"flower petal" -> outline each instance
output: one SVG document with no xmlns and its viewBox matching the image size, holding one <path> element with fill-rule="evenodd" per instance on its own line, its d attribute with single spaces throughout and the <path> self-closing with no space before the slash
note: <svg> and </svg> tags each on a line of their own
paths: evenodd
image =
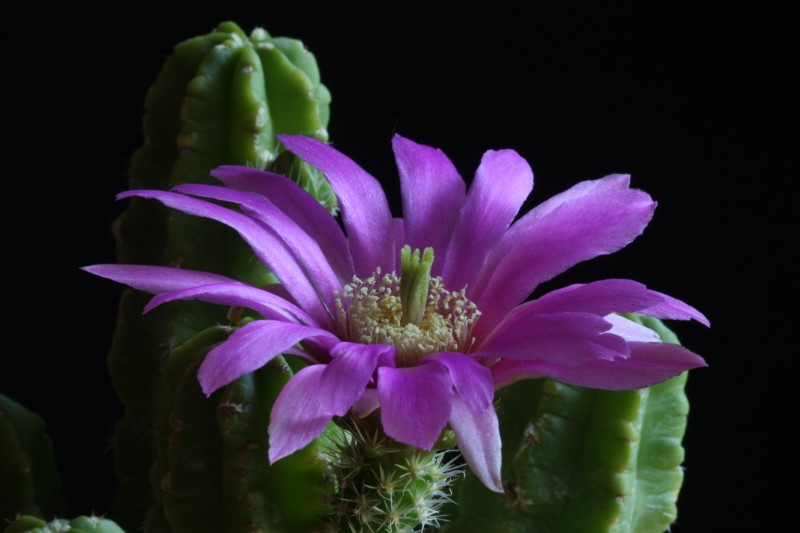
<svg viewBox="0 0 800 533">
<path fill-rule="evenodd" d="M 392 142 L 400 177 L 405 229 L 405 240 L 397 249 L 408 243 L 412 249 L 424 250 L 425 247 L 433 247 L 435 253 L 443 253 L 465 196 L 465 183 L 451 162 L 441 150 L 413 142 L 399 135 L 394 135 Z M 438 275 L 442 265 L 442 261 L 434 263 L 432 276 Z"/>
<path fill-rule="evenodd" d="M 104 264 L 85 266 L 82 270 L 107 279 L 122 283 L 141 291 L 157 294 L 165 292 L 177 291 L 203 285 L 225 283 L 238 283 L 234 280 L 221 275 L 198 271 L 159 266 Z"/>
<path fill-rule="evenodd" d="M 706 326 L 710 326 L 709 320 L 700 312 L 696 309 L 681 301 L 665 294 L 652 291 L 663 299 L 662 303 L 641 311 L 642 314 L 662 319 L 667 319 L 686 320 L 693 319 Z"/>
<path fill-rule="evenodd" d="M 649 290 L 642 284 L 632 280 L 616 279 L 598 281 L 586 284 L 576 284 L 550 292 L 530 302 L 523 304 L 513 311 L 515 313 L 523 307 L 529 313 L 587 312 L 603 316 L 613 313 L 631 313 L 638 312 L 663 302 L 662 295 Z"/>
<path fill-rule="evenodd" d="M 227 340 L 210 351 L 198 370 L 198 377 L 203 391 L 207 395 L 244 375 L 261 367 L 280 354 L 305 338 L 314 337 L 326 337 L 330 339 L 337 339 L 333 334 L 321 329 L 278 321 L 264 320 L 252 322 L 235 331 Z"/>
<path fill-rule="evenodd" d="M 453 384 L 444 365 L 429 364 L 408 368 L 399 368 L 383 367 L 378 368 L 378 391 L 381 408 L 381 421 L 386 434 L 399 442 L 411 445 L 429 451 L 438 438 L 450 415 L 452 402 L 454 397 Z"/>
<path fill-rule="evenodd" d="M 471 410 L 482 411 L 492 404 L 494 389 L 491 374 L 488 368 L 477 362 L 471 357 L 458 353 L 441 352 L 421 359 L 419 364 L 439 364 L 445 367 L 449 373 L 453 384 L 457 393 L 468 405 Z"/>
<path fill-rule="evenodd" d="M 641 233 L 651 219 L 656 203 L 645 193 L 639 190 L 593 187 L 581 184 L 557 197 L 558 202 L 550 201 L 545 209 L 535 208 L 511 227 L 493 251 L 485 265 L 473 294 L 473 299 L 483 313 L 475 332 L 476 339 L 486 335 L 511 309 L 533 292 L 537 286 L 579 262 L 616 251 L 627 245 Z M 613 184 L 620 180 L 606 178 Z"/>
<path fill-rule="evenodd" d="M 354 273 L 353 263 L 345 237 L 335 218 L 315 199 L 300 186 L 284 176 L 249 167 L 233 166 L 222 166 L 212 171 L 211 175 L 227 186 L 241 191 L 257 193 L 265 197 L 288 216 L 318 244 L 333 269 L 343 281 L 350 282 Z"/>
<path fill-rule="evenodd" d="M 167 206 L 189 214 L 216 220 L 236 230 L 249 245 L 260 259 L 286 287 L 297 304 L 314 318 L 316 322 L 326 328 L 333 329 L 333 322 L 324 302 L 320 297 L 308 274 L 296 260 L 291 249 L 277 236 L 249 217 L 212 203 L 172 192 L 155 190 L 134 190 L 119 194 L 117 198 L 139 197 L 155 199 Z"/>
<path fill-rule="evenodd" d="M 627 343 L 620 337 L 608 333 L 612 326 L 601 317 L 587 313 L 532 314 L 523 313 L 511 314 L 492 334 L 487 340 L 477 347 L 473 355 L 523 360 L 541 360 L 569 366 L 578 366 L 597 359 L 611 359 L 628 356 Z"/>
<path fill-rule="evenodd" d="M 513 150 L 498 150 L 485 153 L 459 213 L 444 259 L 442 275 L 446 285 L 452 290 L 459 290 L 468 285 L 468 296 L 489 252 L 497 243 L 506 231 L 533 187 L 533 174 L 528 163 Z"/>
<path fill-rule="evenodd" d="M 455 434 L 459 449 L 471 469 L 486 487 L 493 491 L 501 493 L 504 491 L 501 478 L 501 442 L 498 419 L 493 405 L 481 410 L 474 410 L 464 401 L 458 397 L 454 397 L 449 422 Z"/>
<path fill-rule="evenodd" d="M 287 149 L 321 171 L 327 178 L 337 196 L 353 259 L 356 275 L 363 278 L 372 274 L 376 267 L 380 267 L 385 272 L 391 272 L 394 268 L 396 251 L 389 246 L 393 244 L 391 222 L 392 218 L 386 198 L 379 182 L 349 158 L 323 142 L 307 137 L 287 135 L 277 135 Z"/>
<path fill-rule="evenodd" d="M 369 388 L 364 391 L 362 396 L 353 404 L 352 409 L 357 418 L 364 418 L 370 414 L 380 406 L 380 402 L 377 389 Z"/>
<path fill-rule="evenodd" d="M 293 304 L 271 293 L 242 283 L 234 282 L 199 286 L 161 294 L 150 300 L 144 309 L 145 313 L 165 303 L 176 300 L 197 300 L 216 304 L 247 307 L 256 311 L 266 318 L 318 327 L 310 316 Z"/>
<path fill-rule="evenodd" d="M 496 388 L 501 387 L 522 379 L 546 376 L 568 384 L 608 390 L 624 390 L 642 388 L 664 381 L 687 370 L 707 365 L 701 357 L 678 345 L 663 343 L 645 343 L 629 342 L 631 352 L 629 357 L 612 360 L 594 360 L 579 366 L 569 366 L 547 361 L 500 361 L 491 368 Z"/>
<path fill-rule="evenodd" d="M 280 393 L 271 411 L 269 427 L 269 461 L 272 463 L 306 446 L 324 431 L 332 416 L 320 403 L 315 393 L 319 388 L 325 365 L 313 365 L 302 369 L 288 381 Z"/>
<path fill-rule="evenodd" d="M 607 333 L 616 335 L 630 342 L 660 342 L 661 338 L 656 332 L 649 328 L 616 314 L 611 314 L 604 317 L 604 320 L 610 323 L 612 327 Z"/>
<path fill-rule="evenodd" d="M 240 205 L 244 213 L 264 226 L 286 245 L 292 256 L 307 274 L 310 281 L 314 286 L 319 298 L 331 309 L 333 308 L 333 294 L 341 289 L 343 282 L 350 282 L 338 278 L 329 265 L 327 259 L 317 243 L 289 217 L 269 200 L 258 194 L 243 192 L 219 186 L 196 184 L 177 185 L 174 190 L 183 193 L 233 203 Z"/>
<path fill-rule="evenodd" d="M 394 360 L 395 348 L 389 345 L 366 345 L 346 342 L 342 342 L 331 350 L 332 361 L 325 368 L 320 386 L 317 392 L 321 403 L 333 414 L 339 416 L 345 415 L 353 404 L 362 397 L 378 366 L 387 366 L 394 367 Z"/>
<path fill-rule="evenodd" d="M 681 301 L 659 292 L 650 290 L 644 285 L 636 281 L 621 279 L 610 279 L 584 284 L 576 284 L 550 292 L 530 302 L 523 304 L 518 308 L 525 308 L 530 312 L 552 313 L 577 311 L 606 315 L 612 313 L 641 313 L 658 318 L 688 320 L 693 319 L 708 326 L 708 320 L 697 310 Z"/>
</svg>

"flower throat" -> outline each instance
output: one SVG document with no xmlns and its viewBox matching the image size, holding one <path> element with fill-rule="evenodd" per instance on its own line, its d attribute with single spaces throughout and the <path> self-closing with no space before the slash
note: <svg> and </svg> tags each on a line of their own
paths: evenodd
<svg viewBox="0 0 800 533">
<path fill-rule="evenodd" d="M 426 248 L 421 257 L 418 249 L 412 253 L 410 246 L 406 245 L 401 250 L 402 271 L 400 277 L 395 273 L 382 274 L 379 268 L 370 276 L 363 280 L 355 276 L 352 282 L 344 286 L 335 299 L 337 322 L 340 334 L 349 341 L 367 344 L 389 344 L 394 346 L 397 352 L 396 359 L 398 366 L 412 366 L 421 358 L 432 353 L 447 351 L 466 353 L 473 344 L 472 330 L 481 314 L 476 305 L 465 296 L 465 287 L 457 292 L 447 291 L 440 276 L 430 277 L 434 256 L 432 248 Z"/>
</svg>

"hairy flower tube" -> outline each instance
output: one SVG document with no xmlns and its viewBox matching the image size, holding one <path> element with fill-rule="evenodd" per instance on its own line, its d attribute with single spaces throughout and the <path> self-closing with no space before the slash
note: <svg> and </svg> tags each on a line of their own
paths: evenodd
<svg viewBox="0 0 800 533">
<path fill-rule="evenodd" d="M 280 136 L 286 148 L 325 174 L 337 196 L 343 228 L 314 198 L 284 176 L 244 167 L 221 167 L 212 172 L 222 186 L 183 184 L 170 191 L 136 190 L 120 194 L 118 198 L 152 198 L 184 213 L 214 219 L 236 230 L 283 285 L 278 291 L 258 288 L 215 274 L 166 267 L 131 265 L 95 265 L 87 271 L 156 294 L 144 311 L 174 300 L 195 300 L 250 308 L 264 317 L 241 327 L 208 354 L 197 375 L 207 395 L 285 352 L 309 361 L 284 388 L 271 411 L 269 459 L 275 462 L 317 438 L 334 416 L 363 416 L 379 408 L 384 432 L 397 441 L 429 451 L 448 424 L 468 465 L 489 489 L 503 492 L 500 476 L 501 444 L 493 398 L 495 389 L 523 378 L 547 376 L 569 384 L 612 390 L 642 388 L 705 364 L 702 358 L 680 346 L 661 342 L 656 334 L 620 315 L 635 312 L 666 319 L 694 319 L 707 325 L 706 317 L 686 304 L 630 280 L 615 279 L 565 287 L 524 303 L 538 285 L 580 262 L 621 249 L 642 233 L 657 206 L 646 192 L 629 188 L 629 176 L 615 175 L 579 183 L 514 220 L 533 186 L 533 174 L 527 162 L 512 150 L 487 151 L 468 190 L 450 160 L 440 151 L 395 135 L 393 145 L 401 181 L 403 219 L 392 218 L 381 184 L 353 161 L 325 143 L 306 137 Z"/>
</svg>

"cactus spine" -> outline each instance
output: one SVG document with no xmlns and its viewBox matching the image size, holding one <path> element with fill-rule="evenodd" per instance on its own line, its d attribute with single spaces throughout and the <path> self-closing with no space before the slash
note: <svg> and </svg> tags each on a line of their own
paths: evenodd
<svg viewBox="0 0 800 533">
<path fill-rule="evenodd" d="M 677 516 L 676 501 L 684 475 L 680 466 L 684 456 L 681 440 L 685 431 L 688 403 L 684 391 L 686 373 L 646 389 L 626 391 L 603 391 L 570 386 L 547 380 L 521 382 L 503 390 L 498 408 L 504 445 L 503 474 L 506 495 L 496 495 L 489 492 L 475 479 L 469 476 L 459 491 L 460 517 L 447 531 L 454 533 L 495 533 L 577 531 L 592 533 L 659 533 L 665 531 Z M 655 318 L 630 316 L 659 333 L 663 341 L 677 343 L 676 336 Z"/>
<path fill-rule="evenodd" d="M 328 183 L 316 171 L 281 150 L 274 133 L 306 134 L 326 141 L 330 95 L 320 80 L 315 60 L 298 40 L 271 37 L 266 31 L 257 28 L 249 38 L 234 23 L 221 23 L 213 32 L 178 44 L 147 95 L 143 131 L 145 142 L 133 155 L 130 170 L 130 187 L 165 189 L 184 182 L 210 183 L 209 171 L 222 164 L 239 164 L 260 167 L 280 166 L 332 211 L 337 207 Z M 164 353 L 214 324 L 225 323 L 225 311 L 216 306 L 180 301 L 143 317 L 140 312 L 149 296 L 128 289 L 121 299 L 117 326 L 108 358 L 108 368 L 116 391 L 126 410 L 116 428 L 114 443 L 115 466 L 120 484 L 115 504 L 116 515 L 125 528 L 138 530 L 153 499 L 146 474 L 155 454 L 152 433 L 158 408 L 154 402 L 159 388 L 159 370 Z M 169 211 L 156 203 L 133 199 L 117 225 L 117 257 L 123 263 L 160 264 L 216 272 L 260 286 L 274 280 L 232 230 L 205 220 Z"/>
<path fill-rule="evenodd" d="M 326 531 L 366 531 L 396 533 L 415 531 L 419 528 L 424 531 L 431 531 L 449 519 L 442 511 L 445 504 L 452 502 L 451 497 L 453 483 L 463 475 L 464 468 L 454 451 L 442 450 L 429 452 L 398 444 L 384 435 L 377 416 L 359 420 L 352 417 L 339 421 L 343 428 L 331 439 L 328 458 L 336 488 Z M 446 437 L 439 443 L 444 447 L 452 446 L 453 435 L 447 430 Z"/>
</svg>

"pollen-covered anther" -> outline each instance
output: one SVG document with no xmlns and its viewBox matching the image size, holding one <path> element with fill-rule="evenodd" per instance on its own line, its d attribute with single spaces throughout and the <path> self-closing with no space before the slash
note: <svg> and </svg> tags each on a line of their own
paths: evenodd
<svg viewBox="0 0 800 533">
<path fill-rule="evenodd" d="M 394 273 L 384 275 L 379 268 L 367 279 L 355 278 L 336 294 L 335 305 L 339 332 L 342 337 L 352 342 L 367 344 L 391 344 L 397 349 L 396 362 L 398 366 L 412 366 L 420 359 L 429 354 L 446 351 L 468 353 L 474 341 L 472 331 L 481 314 L 476 305 L 467 298 L 464 290 L 450 291 L 445 288 L 440 276 L 430 278 L 424 312 L 418 324 L 404 320 L 401 292 L 401 277 Z"/>
</svg>

